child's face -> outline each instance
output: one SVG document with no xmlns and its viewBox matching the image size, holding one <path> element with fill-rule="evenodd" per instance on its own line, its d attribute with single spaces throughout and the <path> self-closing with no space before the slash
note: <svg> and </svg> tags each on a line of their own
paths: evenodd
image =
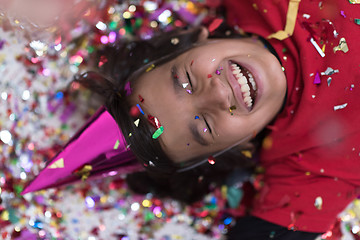
<svg viewBox="0 0 360 240">
<path fill-rule="evenodd" d="M 198 47 L 188 51 L 171 61 L 143 74 L 136 83 L 132 96 L 132 103 L 140 104 L 145 113 L 156 117 L 164 128 L 163 134 L 158 138 L 165 152 L 176 162 L 182 162 L 198 156 L 209 156 L 242 141 L 248 141 L 271 121 L 278 112 L 282 105 L 286 91 L 286 79 L 278 60 L 258 42 L 253 39 L 233 39 L 225 40 L 203 40 Z M 238 70 L 233 69 L 233 62 L 242 67 L 241 72 L 246 76 L 245 83 Z M 144 100 L 141 104 L 139 100 L 139 94 Z M 256 86 L 252 86 L 251 74 Z M 250 74 L 246 73 L 246 69 L 250 71 Z"/>
</svg>

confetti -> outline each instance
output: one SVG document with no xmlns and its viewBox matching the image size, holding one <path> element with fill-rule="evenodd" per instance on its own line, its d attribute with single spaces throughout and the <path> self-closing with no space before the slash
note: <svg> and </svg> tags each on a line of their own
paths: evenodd
<svg viewBox="0 0 360 240">
<path fill-rule="evenodd" d="M 199 119 L 199 116 L 195 116 L 195 119 Z"/>
<path fill-rule="evenodd" d="M 334 53 L 341 50 L 342 51 L 345 53 L 347 53 L 349 50 L 348 46 L 346 42 L 345 38 L 341 38 L 339 42 L 339 45 L 334 47 L 333 49 Z"/>
<path fill-rule="evenodd" d="M 134 121 L 135 126 L 138 127 L 140 120 L 141 119 L 138 119 Z"/>
<path fill-rule="evenodd" d="M 156 130 L 152 136 L 153 139 L 157 139 L 164 131 L 164 129 L 162 125 L 161 127 Z"/>
<path fill-rule="evenodd" d="M 208 74 L 207 77 L 210 78 L 212 77 L 212 74 Z"/>
<path fill-rule="evenodd" d="M 192 66 L 194 62 L 194 60 L 192 60 L 190 66 Z"/>
<path fill-rule="evenodd" d="M 140 112 L 144 115 L 144 113 L 142 109 L 138 103 L 137 105 L 136 105 Z"/>
<path fill-rule="evenodd" d="M 360 4 L 360 0 L 350 0 L 348 1 L 352 4 Z"/>
<path fill-rule="evenodd" d="M 173 38 L 172 37 L 171 42 L 173 45 L 177 45 L 179 43 L 179 39 L 177 38 Z"/>
<path fill-rule="evenodd" d="M 184 88 L 185 88 L 190 84 L 188 83 L 183 83 L 182 86 Z"/>
<path fill-rule="evenodd" d="M 157 118 L 152 116 L 152 115 L 149 114 L 148 116 L 148 120 L 151 125 L 155 128 L 158 129 L 161 125 Z"/>
<path fill-rule="evenodd" d="M 322 210 L 323 202 L 323 201 L 322 197 L 318 196 L 315 200 L 314 205 L 318 210 Z"/>
<path fill-rule="evenodd" d="M 208 157 L 208 163 L 212 165 L 216 164 L 215 163 L 215 158 L 213 156 L 209 156 L 211 157 Z"/>
<path fill-rule="evenodd" d="M 209 26 L 208 29 L 210 33 L 217 29 L 222 23 L 223 21 L 223 19 L 218 18 L 214 20 L 213 20 Z"/>
<path fill-rule="evenodd" d="M 65 159 L 61 158 L 55 161 L 55 162 L 48 166 L 48 168 L 53 169 L 62 168 L 66 167 L 64 165 L 64 160 Z"/>
<path fill-rule="evenodd" d="M 346 17 L 345 12 L 342 10 L 341 9 L 340 13 L 345 19 Z"/>
<path fill-rule="evenodd" d="M 355 24 L 360 25 L 360 19 L 355 18 L 354 20 Z"/>
<path fill-rule="evenodd" d="M 140 95 L 138 95 L 140 102 L 143 103 L 144 102 L 144 98 Z"/>
<path fill-rule="evenodd" d="M 146 72 L 149 72 L 155 68 L 155 64 L 151 64 L 146 70 Z"/>
<path fill-rule="evenodd" d="M 81 180 L 84 181 L 90 176 L 90 173 L 92 170 L 93 169 L 91 165 L 87 164 L 85 165 L 79 169 L 74 171 L 74 174 L 79 177 L 81 177 Z"/>
<path fill-rule="evenodd" d="M 348 104 L 349 103 L 345 103 L 345 104 L 334 106 L 334 111 L 341 110 L 339 109 L 344 109 Z"/>
<path fill-rule="evenodd" d="M 316 84 L 320 84 L 321 82 L 320 76 L 319 72 L 316 72 L 314 80 L 314 82 L 312 83 Z"/>
<path fill-rule="evenodd" d="M 327 85 L 330 86 L 332 79 L 331 77 L 328 77 L 327 81 Z"/>
<path fill-rule="evenodd" d="M 311 36 L 310 41 L 320 55 L 321 57 L 325 57 L 325 54 L 319 46 Z"/>
<path fill-rule="evenodd" d="M 114 147 L 112 148 L 114 149 L 118 149 L 119 145 L 120 145 L 120 141 L 118 139 L 115 143 Z"/>
<path fill-rule="evenodd" d="M 335 74 L 333 73 L 337 73 L 340 71 L 336 69 L 337 70 L 335 70 L 330 67 L 328 67 L 325 71 L 320 74 L 323 75 L 328 75 L 329 76 Z"/>
</svg>

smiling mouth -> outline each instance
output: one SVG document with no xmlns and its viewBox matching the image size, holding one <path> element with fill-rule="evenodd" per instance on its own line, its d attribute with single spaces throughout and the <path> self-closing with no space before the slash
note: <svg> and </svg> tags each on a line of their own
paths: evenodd
<svg viewBox="0 0 360 240">
<path fill-rule="evenodd" d="M 245 103 L 250 111 L 253 107 L 254 103 L 256 99 L 257 93 L 257 85 L 254 79 L 254 77 L 252 73 L 246 68 L 236 63 L 232 62 L 230 68 L 233 75 L 237 81 L 239 83 L 243 99 Z"/>
</svg>

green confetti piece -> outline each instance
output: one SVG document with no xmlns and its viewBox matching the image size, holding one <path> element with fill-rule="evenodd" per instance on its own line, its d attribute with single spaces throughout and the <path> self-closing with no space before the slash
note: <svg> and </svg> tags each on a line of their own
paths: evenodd
<svg viewBox="0 0 360 240">
<path fill-rule="evenodd" d="M 156 130 L 152 136 L 153 139 L 156 139 L 163 133 L 164 129 L 162 125 L 161 127 Z"/>
<path fill-rule="evenodd" d="M 111 30 L 116 30 L 118 24 L 116 23 L 118 22 L 113 21 L 111 23 L 110 21 L 109 28 Z"/>
<path fill-rule="evenodd" d="M 240 189 L 233 187 L 229 187 L 228 189 L 227 196 L 227 200 L 230 207 L 230 208 L 234 209 L 238 207 L 240 203 L 243 196 L 243 193 L 242 189 Z"/>
<path fill-rule="evenodd" d="M 356 19 L 355 17 L 354 22 L 358 25 L 360 25 L 360 19 Z"/>
<path fill-rule="evenodd" d="M 120 145 L 120 141 L 118 139 L 115 144 L 113 149 L 118 149 L 119 145 Z"/>
</svg>

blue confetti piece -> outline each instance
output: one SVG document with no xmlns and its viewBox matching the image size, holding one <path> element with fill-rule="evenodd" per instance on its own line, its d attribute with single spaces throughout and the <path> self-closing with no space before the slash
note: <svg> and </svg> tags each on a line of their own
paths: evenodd
<svg viewBox="0 0 360 240">
<path fill-rule="evenodd" d="M 138 103 L 137 105 L 136 105 L 142 114 L 144 115 L 144 113 L 142 109 Z"/>
</svg>

